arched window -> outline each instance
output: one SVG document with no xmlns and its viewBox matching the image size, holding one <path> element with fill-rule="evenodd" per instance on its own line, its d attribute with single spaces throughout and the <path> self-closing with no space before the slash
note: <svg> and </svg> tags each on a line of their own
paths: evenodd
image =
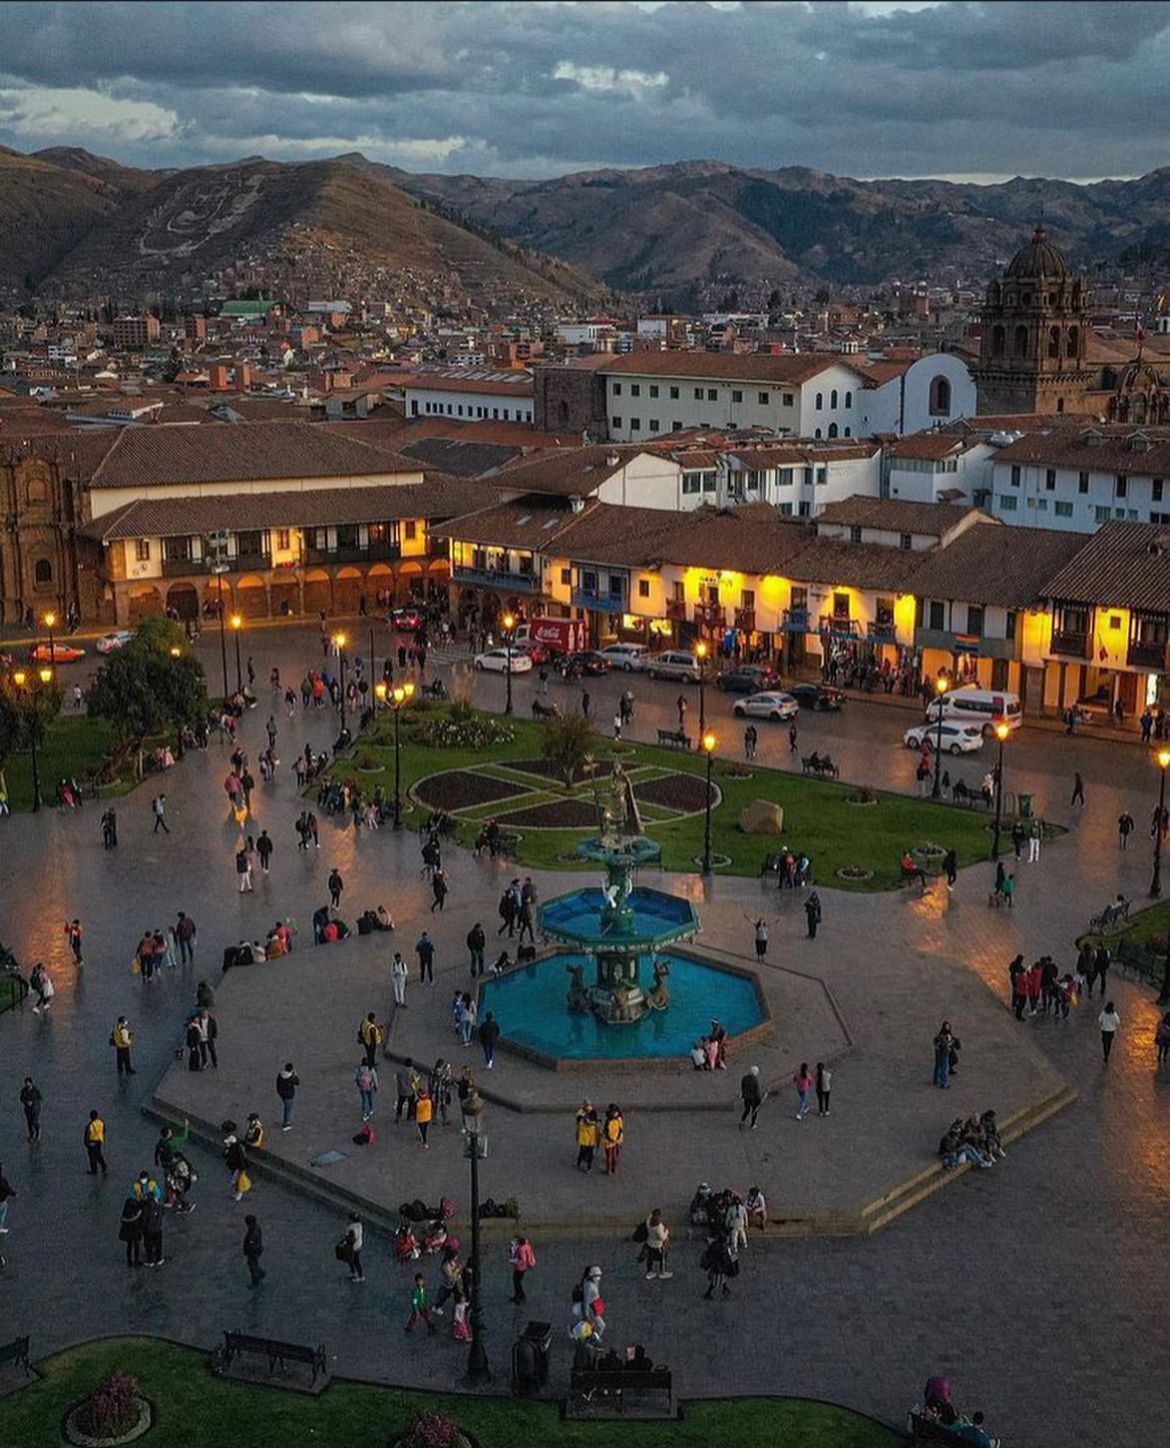
<svg viewBox="0 0 1170 1448">
<path fill-rule="evenodd" d="M 1058 397 L 1056 401 L 1056 409 L 1057 413 L 1064 413 L 1065 401 L 1063 397 Z"/>
<path fill-rule="evenodd" d="M 814 432 L 814 438 L 819 440 L 822 436 L 822 429 L 818 427 Z"/>
<path fill-rule="evenodd" d="M 815 410 L 823 410 L 823 394 L 819 392 L 815 396 Z"/>
<path fill-rule="evenodd" d="M 844 395 L 844 405 L 847 410 L 853 406 L 853 395 L 851 390 L 847 390 Z"/>
<path fill-rule="evenodd" d="M 948 379 L 944 376 L 939 375 L 932 379 L 929 392 L 929 409 L 931 416 L 940 417 L 949 416 L 951 408 L 951 385 Z"/>
<path fill-rule="evenodd" d="M 52 564 L 47 558 L 37 559 L 34 565 L 34 583 L 38 586 L 50 585 L 53 580 Z"/>
<path fill-rule="evenodd" d="M 994 326 L 992 333 L 992 343 L 991 350 L 993 356 L 1003 356 L 1006 345 L 1006 336 L 1004 327 L 1000 326 Z"/>
<path fill-rule="evenodd" d="M 1071 358 L 1075 358 L 1079 356 L 1080 343 L 1080 335 L 1078 326 L 1071 326 L 1068 331 L 1066 341 L 1066 355 Z"/>
<path fill-rule="evenodd" d="M 835 422 L 828 425 L 827 436 L 830 438 L 836 438 L 838 435 L 838 426 Z"/>
<path fill-rule="evenodd" d="M 46 503 L 48 499 L 48 485 L 44 477 L 39 475 L 31 478 L 27 484 L 26 495 L 28 504 L 33 505 Z"/>
<path fill-rule="evenodd" d="M 835 410 L 838 406 L 838 393 L 836 389 L 832 389 L 830 396 L 830 407 Z"/>
<path fill-rule="evenodd" d="M 1026 357 L 1028 352 L 1028 331 L 1027 326 L 1016 326 L 1014 333 L 1013 351 L 1016 357 Z"/>
<path fill-rule="evenodd" d="M 851 437 L 851 427 L 846 426 L 843 431 L 843 436 L 847 438 Z"/>
<path fill-rule="evenodd" d="M 1048 337 L 1048 347 L 1047 349 L 1049 358 L 1059 358 L 1061 354 L 1061 348 L 1060 329 L 1057 327 L 1050 327 Z"/>
</svg>

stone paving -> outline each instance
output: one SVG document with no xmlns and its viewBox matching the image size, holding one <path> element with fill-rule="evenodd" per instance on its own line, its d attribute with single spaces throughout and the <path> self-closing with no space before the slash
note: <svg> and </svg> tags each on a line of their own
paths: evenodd
<svg viewBox="0 0 1170 1448">
<path fill-rule="evenodd" d="M 941 1116 L 1003 1100 L 1021 1070 L 1054 1075 L 1078 1088 L 1078 1104 L 1016 1145 L 995 1172 L 968 1174 L 875 1238 L 782 1240 L 750 1253 L 729 1304 L 701 1303 L 702 1277 L 675 1215 L 677 1275 L 671 1283 L 642 1283 L 627 1247 L 613 1240 L 539 1241 L 529 1315 L 566 1323 L 571 1276 L 592 1257 L 605 1266 L 615 1341 L 640 1340 L 675 1367 L 684 1395 L 731 1391 L 809 1392 L 897 1419 L 930 1368 L 948 1371 L 966 1403 L 982 1403 L 1012 1444 L 1153 1444 L 1156 1436 L 1143 1417 L 1170 1384 L 1159 1293 L 1168 1243 L 1167 1083 L 1153 1073 L 1150 993 L 1111 981 L 1125 1025 L 1110 1067 L 1102 1068 L 1093 1011 L 1083 1005 L 1067 1024 L 1011 1021 L 1004 1009 L 1006 962 L 1016 950 L 1067 949 L 1088 913 L 1119 888 L 1140 897 L 1148 882 L 1148 850 L 1119 855 L 1112 827 L 1121 806 L 1148 817 L 1148 782 L 1134 751 L 1049 735 L 1018 750 L 1072 831 L 1033 868 L 1022 864 L 1015 911 L 989 912 L 983 871 L 965 871 L 953 895 L 850 896 L 824 890 L 825 927 L 814 943 L 787 914 L 773 930 L 772 957 L 826 979 L 857 1044 L 839 1067 L 831 1121 L 766 1119 L 754 1142 L 696 1112 L 685 1165 L 670 1172 L 678 1201 L 698 1176 L 746 1183 L 768 1149 L 795 1183 L 821 1168 L 844 1189 L 857 1163 L 835 1153 L 833 1132 L 867 1112 L 890 1116 L 930 1153 Z M 24 959 L 45 958 L 59 987 L 49 1018 L 23 1011 L 0 1018 L 0 1159 L 15 1189 L 0 1285 L 0 1338 L 30 1330 L 38 1353 L 99 1333 L 154 1330 L 207 1346 L 228 1323 L 325 1339 L 341 1371 L 396 1381 L 449 1386 L 461 1362 L 449 1341 L 404 1340 L 396 1327 L 408 1278 L 375 1242 L 365 1293 L 345 1283 L 331 1253 L 338 1215 L 262 1180 L 250 1202 L 264 1222 L 270 1274 L 262 1293 L 249 1293 L 239 1249 L 242 1207 L 231 1203 L 221 1162 L 198 1149 L 197 1215 L 168 1227 L 168 1265 L 159 1273 L 126 1273 L 116 1235 L 121 1188 L 148 1159 L 155 1131 L 138 1110 L 169 1065 L 195 977 L 214 974 L 222 946 L 285 912 L 307 919 L 305 868 L 319 885 L 336 859 L 357 899 L 408 896 L 416 877 L 393 861 L 399 841 L 329 835 L 319 861 L 300 866 L 290 825 L 296 802 L 287 780 L 257 804 L 279 847 L 267 896 L 237 896 L 220 786 L 227 751 L 215 745 L 166 779 L 172 836 L 151 835 L 147 790 L 120 802 L 121 848 L 103 853 L 94 810 L 0 821 L 0 935 Z M 147 987 L 128 973 L 129 956 L 141 927 L 169 921 L 180 907 L 197 917 L 201 931 L 198 965 Z M 923 1029 L 944 1002 L 965 1041 L 963 1072 L 947 1099 L 930 1091 Z M 639 1140 L 616 1183 L 568 1181 L 583 1191 L 628 1185 L 640 1213 L 666 1184 L 666 1158 Z M 702 910 L 710 937 L 751 946 L 739 892 L 751 882 L 718 881 Z M 486 1277 L 492 1362 L 501 1374 L 516 1311 L 505 1306 L 503 1248 L 492 1247 Z M 90 1104 L 101 1107 L 110 1127 L 110 1181 L 85 1177 L 80 1131 Z M 124 1009 L 137 1027 L 137 1078 L 119 1085 L 106 1041 L 114 1016 Z M 264 1023 L 244 1040 L 224 1039 L 225 1057 L 253 1062 L 259 1092 L 269 1094 L 273 1045 Z M 27 1070 L 45 1092 L 44 1140 L 30 1149 L 14 1097 Z M 60 926 L 75 913 L 88 924 L 87 965 L 74 973 Z M 483 1188 L 497 1197 L 517 1187 L 502 1144 L 494 1145 Z M 1074 822 L 1064 804 L 1073 759 L 1088 778 L 1088 806 Z M 457 862 L 452 903 L 473 892 L 474 862 Z M 863 705 L 842 726 L 865 756 Z M 568 1152 L 547 1151 L 542 1175 L 559 1181 Z M 245 725 L 254 752 L 266 712 L 262 706 Z M 896 785 L 907 757 L 892 744 L 887 758 Z M 558 1346 L 556 1372 L 563 1382 L 568 1353 Z M 694 1330 L 704 1312 L 717 1331 Z"/>
</svg>

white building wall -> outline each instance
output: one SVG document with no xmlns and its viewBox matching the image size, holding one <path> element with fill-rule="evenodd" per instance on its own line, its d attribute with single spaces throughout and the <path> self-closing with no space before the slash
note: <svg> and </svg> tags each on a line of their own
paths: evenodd
<svg viewBox="0 0 1170 1448">
<path fill-rule="evenodd" d="M 672 459 L 649 453 L 639 453 L 629 460 L 619 472 L 606 480 L 598 490 L 598 499 L 606 503 L 672 510 L 685 510 L 698 505 L 702 498 L 682 497 L 682 468 Z"/>
<path fill-rule="evenodd" d="M 613 441 L 640 441 L 655 436 L 691 428 L 766 427 L 782 434 L 797 435 L 801 430 L 801 389 L 794 384 L 755 382 L 728 382 L 724 379 L 672 378 L 655 375 L 624 374 L 605 377 L 610 436 Z"/>
<path fill-rule="evenodd" d="M 992 465 L 993 488 L 988 510 L 1008 524 L 1092 533 L 1107 521 L 1119 520 L 1147 523 L 1170 523 L 1170 479 L 1158 479 L 1137 469 L 1124 472 L 1124 497 L 1121 493 L 1118 471 L 1014 464 L 995 458 Z M 1140 468 L 1140 453 L 1133 458 Z"/>
<path fill-rule="evenodd" d="M 978 444 L 956 458 L 937 462 L 924 460 L 889 458 L 888 496 L 906 501 L 937 502 L 942 491 L 958 488 L 964 495 L 967 503 L 982 505 L 993 488 L 991 464 L 996 450 L 987 444 Z"/>
<path fill-rule="evenodd" d="M 882 384 L 865 390 L 861 399 L 860 434 L 864 436 L 883 432 L 907 435 L 975 415 L 976 409 L 975 386 L 965 362 L 954 354 L 935 352 L 917 360 L 906 371 Z M 950 385 L 949 407 L 934 412 L 931 407 L 932 385 L 936 377 L 944 377 Z"/>
<path fill-rule="evenodd" d="M 834 365 L 802 385 L 799 435 L 812 438 L 854 437 L 860 435 L 864 378 L 844 365 Z"/>
<path fill-rule="evenodd" d="M 408 385 L 404 390 L 405 410 L 407 418 L 439 416 L 456 420 L 499 420 L 532 423 L 533 401 L 531 394 L 514 396 L 478 391 L 470 383 L 467 390 L 433 389 Z"/>
</svg>

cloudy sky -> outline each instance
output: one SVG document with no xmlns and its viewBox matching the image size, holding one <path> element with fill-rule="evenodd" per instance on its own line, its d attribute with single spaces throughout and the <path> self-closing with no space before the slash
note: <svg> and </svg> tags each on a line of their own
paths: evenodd
<svg viewBox="0 0 1170 1448">
<path fill-rule="evenodd" d="M 989 179 L 1021 174 L 1079 178 L 1138 174 L 1170 163 L 1165 129 L 1170 82 L 1170 4 L 1155 0 L 1090 3 L 892 0 L 888 3 L 701 3 L 529 3 L 257 4 L 45 3 L 0 3 L 0 143 L 22 150 L 71 144 L 153 168 L 227 161 L 257 154 L 284 160 L 313 159 L 352 150 L 412 170 L 540 177 L 601 166 L 641 166 L 702 157 L 759 167 L 805 165 L 859 177 L 929 175 Z"/>
</svg>

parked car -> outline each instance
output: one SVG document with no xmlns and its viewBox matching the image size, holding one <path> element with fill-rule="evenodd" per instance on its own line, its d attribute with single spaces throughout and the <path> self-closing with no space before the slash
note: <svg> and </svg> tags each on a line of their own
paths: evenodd
<svg viewBox="0 0 1170 1448">
<path fill-rule="evenodd" d="M 618 642 L 604 646 L 598 652 L 604 658 L 611 669 L 619 669 L 626 672 L 641 671 L 645 667 L 647 652 L 645 645 L 634 643 Z"/>
<path fill-rule="evenodd" d="M 134 631 L 123 630 L 106 634 L 97 640 L 96 647 L 98 653 L 105 655 L 118 651 L 131 642 L 135 635 Z"/>
<path fill-rule="evenodd" d="M 752 694 L 771 690 L 780 682 L 780 675 L 768 665 L 742 665 L 719 674 L 716 680 L 717 687 L 726 692 Z"/>
<path fill-rule="evenodd" d="M 521 652 L 527 655 L 535 665 L 539 665 L 549 660 L 550 656 L 550 651 L 546 645 L 534 640 L 527 640 L 513 644 L 513 652 Z"/>
<path fill-rule="evenodd" d="M 755 717 L 766 718 L 775 722 L 791 720 L 799 713 L 799 705 L 792 695 L 784 692 L 769 691 L 751 694 L 735 703 L 733 712 L 736 717 Z"/>
<path fill-rule="evenodd" d="M 84 657 L 86 649 L 54 640 L 51 650 L 48 642 L 37 643 L 30 649 L 29 658 L 31 662 L 60 664 L 75 662 Z"/>
<path fill-rule="evenodd" d="M 941 746 L 943 751 L 956 755 L 978 750 L 983 746 L 984 738 L 981 726 L 945 722 L 941 723 Z M 940 724 L 925 722 L 907 729 L 904 738 L 906 747 L 917 750 L 926 747 L 929 751 L 935 749 L 940 737 Z"/>
<path fill-rule="evenodd" d="M 482 671 L 490 671 L 515 674 L 531 671 L 533 667 L 533 660 L 525 653 L 518 650 L 509 650 L 497 647 L 479 654 L 474 658 L 474 669 Z"/>
<path fill-rule="evenodd" d="M 646 660 L 645 671 L 650 678 L 673 680 L 683 682 L 698 683 L 700 676 L 700 663 L 698 657 L 692 652 L 668 651 L 663 653 L 651 656 Z"/>
<path fill-rule="evenodd" d="M 581 650 L 559 657 L 555 662 L 564 678 L 603 675 L 608 672 L 609 663 L 599 651 Z"/>
<path fill-rule="evenodd" d="M 836 711 L 841 709 L 845 701 L 845 695 L 840 691 L 815 682 L 801 682 L 790 686 L 789 691 L 803 708 L 815 711 Z"/>
<path fill-rule="evenodd" d="M 393 609 L 390 616 L 390 622 L 395 629 L 400 632 L 415 632 L 422 626 L 422 617 L 417 607 L 411 606 L 401 606 Z"/>
</svg>

